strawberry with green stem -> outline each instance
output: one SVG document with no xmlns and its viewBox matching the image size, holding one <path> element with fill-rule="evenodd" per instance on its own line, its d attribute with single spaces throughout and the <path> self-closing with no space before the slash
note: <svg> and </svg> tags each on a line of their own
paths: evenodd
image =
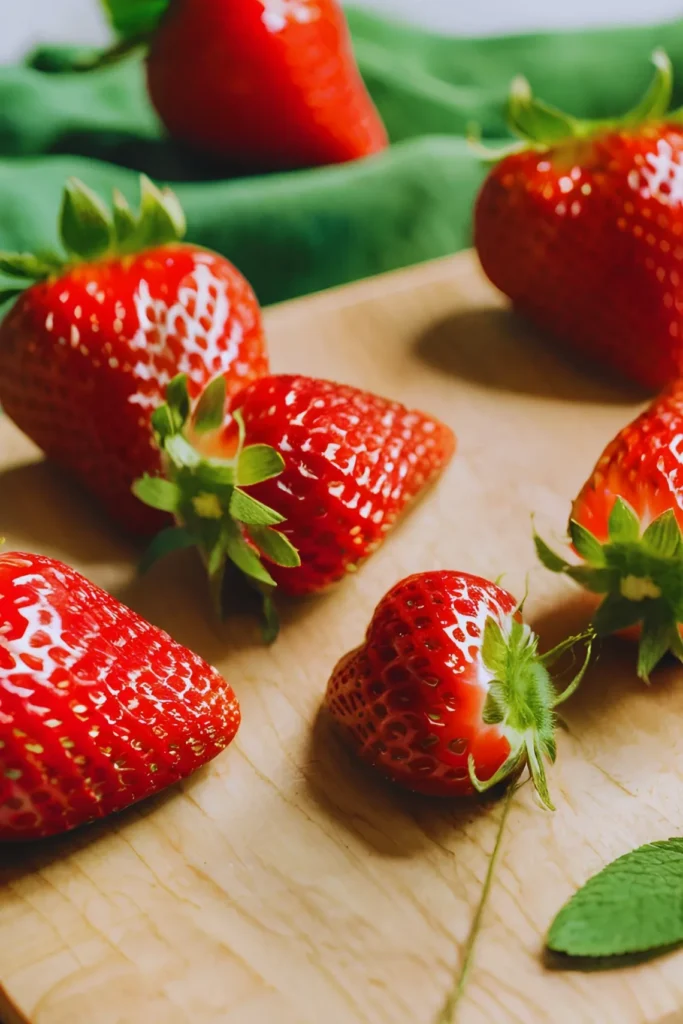
<svg viewBox="0 0 683 1024">
<path fill-rule="evenodd" d="M 219 597 L 226 561 L 231 561 L 268 596 L 276 584 L 286 594 L 302 596 L 319 592 L 355 570 L 378 547 L 405 509 L 425 491 L 451 459 L 456 445 L 451 429 L 438 420 L 394 402 L 349 386 L 296 375 L 274 375 L 261 378 L 235 396 L 226 409 L 221 381 L 212 382 L 192 412 L 183 377 L 171 382 L 166 404 L 154 413 L 153 425 L 163 454 L 167 480 L 145 477 L 134 488 L 140 499 L 173 514 L 178 525 L 152 545 L 151 558 L 177 545 L 197 545 L 208 568 L 214 596 Z M 272 625 L 272 604 L 266 599 L 266 608 Z"/>
<path fill-rule="evenodd" d="M 52 459 L 94 495 L 115 522 L 131 533 L 152 535 L 164 525 L 165 519 L 135 499 L 130 488 L 138 476 L 160 472 L 159 452 L 152 435 L 150 416 L 163 399 L 167 384 L 180 372 L 187 374 L 189 393 L 194 397 L 220 373 L 230 394 L 269 370 L 259 305 L 247 281 L 229 261 L 217 254 L 180 241 L 185 229 L 184 216 L 175 196 L 142 177 L 140 213 L 135 215 L 122 195 L 115 191 L 112 212 L 82 183 L 72 178 L 66 185 L 60 218 L 63 253 L 16 254 L 0 253 L 0 271 L 17 279 L 17 289 L 3 297 L 17 299 L 0 325 L 0 404 L 17 425 Z"/>
<path fill-rule="evenodd" d="M 573 504 L 569 525 L 570 542 L 583 564 L 576 565 L 552 551 L 540 537 L 534 538 L 539 558 L 550 571 L 565 574 L 592 593 L 599 604 L 592 623 L 600 635 L 625 632 L 639 638 L 638 675 L 647 682 L 653 669 L 668 652 L 683 660 L 683 480 L 683 382 L 677 381 L 665 390 L 639 417 L 622 429 L 605 450 Z"/>
<path fill-rule="evenodd" d="M 672 86 L 671 65 L 664 52 L 654 53 L 655 79 L 643 100 L 631 112 L 613 120 L 579 121 L 533 98 L 525 80 L 514 82 L 509 107 L 510 125 L 523 141 L 496 164 L 485 181 L 476 203 L 474 231 L 475 243 L 484 271 L 520 312 L 563 342 L 568 349 L 603 365 L 647 388 L 660 388 L 683 371 L 683 126 L 680 111 L 668 112 Z"/>
</svg>

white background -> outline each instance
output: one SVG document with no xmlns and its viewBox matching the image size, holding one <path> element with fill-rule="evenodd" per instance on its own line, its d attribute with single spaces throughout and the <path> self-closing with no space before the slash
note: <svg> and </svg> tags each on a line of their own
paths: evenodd
<svg viewBox="0 0 683 1024">
<path fill-rule="evenodd" d="M 640 0 L 476 0 L 353 0 L 356 4 L 395 14 L 428 27 L 447 32 L 469 34 L 486 34 L 544 28 L 662 21 L 682 14 L 681 0 L 651 0 L 647 5 Z M 59 41 L 98 43 L 106 38 L 105 23 L 98 10 L 97 0 L 0 0 L 0 63 L 14 60 L 37 42 Z"/>
</svg>

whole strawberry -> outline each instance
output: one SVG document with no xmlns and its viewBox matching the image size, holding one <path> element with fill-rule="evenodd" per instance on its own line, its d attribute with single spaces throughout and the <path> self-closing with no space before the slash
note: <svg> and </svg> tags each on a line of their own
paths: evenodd
<svg viewBox="0 0 683 1024">
<path fill-rule="evenodd" d="M 151 99 L 171 137 L 216 155 L 230 163 L 268 170 L 344 162 L 364 157 L 387 147 L 386 130 L 368 94 L 355 63 L 344 13 L 337 0 L 184 0 L 162 0 L 152 5 L 135 0 L 104 0 L 116 30 L 134 46 L 148 41 L 147 78 Z M 117 44 L 116 53 L 126 49 L 126 44 Z"/>
<path fill-rule="evenodd" d="M 46 557 L 16 552 L 0 554 L 0 841 L 34 839 L 62 832 L 122 809 L 174 783 L 213 758 L 231 742 L 240 724 L 239 706 L 231 688 L 213 668 L 67 566 Z"/>
<path fill-rule="evenodd" d="M 0 271 L 20 277 L 26 289 L 0 325 L 0 402 L 8 415 L 46 454 L 80 481 L 124 529 L 138 533 L 154 533 L 164 521 L 131 494 L 132 483 L 143 473 L 159 473 L 161 461 L 150 430 L 150 413 L 162 401 L 167 383 L 180 372 L 187 374 L 189 391 L 195 396 L 216 374 L 223 374 L 230 394 L 268 370 L 259 306 L 249 285 L 232 264 L 219 255 L 178 241 L 184 230 L 184 218 L 175 197 L 143 178 L 141 212 L 136 219 L 121 194 L 115 194 L 113 218 L 101 201 L 81 183 L 73 179 L 66 185 L 61 216 L 61 233 L 66 256 L 0 253 Z"/>
<path fill-rule="evenodd" d="M 395 782 L 419 793 L 441 796 L 465 796 L 514 778 L 526 765 L 543 802 L 552 808 L 545 777 L 544 758 L 555 761 L 554 707 L 577 687 L 586 665 L 560 697 L 555 693 L 547 667 L 578 638 L 573 638 L 542 657 L 537 650 L 538 638 L 523 621 L 518 604 L 509 592 L 480 577 L 448 570 L 411 575 L 393 587 L 377 606 L 363 644 L 340 660 L 329 682 L 325 702 L 333 719 L 340 725 L 357 755 Z"/>
<path fill-rule="evenodd" d="M 670 385 L 636 420 L 624 428 L 604 451 L 573 505 L 568 527 L 573 547 L 585 564 L 576 567 L 552 552 L 539 536 L 535 543 L 542 562 L 552 571 L 565 573 L 597 596 L 600 604 L 592 622 L 599 634 L 627 631 L 640 637 L 638 673 L 644 680 L 668 651 L 683 661 L 683 536 L 683 380 Z"/>
<path fill-rule="evenodd" d="M 533 99 L 524 80 L 515 83 L 510 103 L 510 124 L 528 145 L 503 159 L 490 173 L 481 190 L 475 210 L 475 244 L 485 273 L 522 314 L 560 339 L 568 348 L 649 388 L 658 388 L 683 372 L 683 129 L 677 116 L 666 117 L 671 94 L 671 68 L 664 54 L 656 53 L 656 79 L 642 103 L 623 118 L 595 123 L 578 121 Z"/>
<path fill-rule="evenodd" d="M 249 576 L 268 588 L 277 583 L 287 594 L 303 595 L 320 591 L 354 570 L 377 548 L 402 512 L 434 479 L 453 456 L 455 442 L 451 429 L 427 415 L 352 387 L 300 376 L 274 375 L 257 380 L 232 399 L 232 416 L 224 417 L 224 389 L 220 379 L 210 385 L 190 418 L 190 405 L 182 377 L 171 384 L 168 403 L 154 414 L 155 433 L 165 456 L 168 481 L 146 478 L 135 487 L 138 497 L 174 514 L 179 526 L 175 533 L 160 537 L 160 550 L 182 543 L 198 543 L 217 589 L 227 559 L 232 561 Z M 267 570 L 260 560 L 261 554 L 269 564 Z"/>
</svg>

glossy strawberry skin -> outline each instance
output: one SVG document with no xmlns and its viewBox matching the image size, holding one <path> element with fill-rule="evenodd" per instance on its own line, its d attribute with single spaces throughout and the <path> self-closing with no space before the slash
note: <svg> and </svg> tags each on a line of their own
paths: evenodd
<svg viewBox="0 0 683 1024">
<path fill-rule="evenodd" d="M 165 517 L 143 505 L 131 493 L 131 485 L 142 473 L 157 474 L 161 463 L 150 429 L 150 414 L 163 399 L 167 383 L 179 372 L 187 372 L 192 396 L 220 372 L 224 374 L 231 394 L 269 369 L 258 304 L 248 283 L 225 258 L 189 245 L 173 244 L 128 257 L 78 264 L 63 275 L 31 286 L 19 299 L 0 326 L 0 402 L 9 416 L 52 460 L 75 476 L 125 531 L 148 536 L 165 524 Z"/>
<path fill-rule="evenodd" d="M 191 0 L 176 0 L 154 36 L 148 59 L 148 85 L 152 101 L 171 136 L 233 162 L 267 170 L 338 163 L 361 158 L 384 149 L 388 143 L 385 129 L 356 67 L 344 14 L 336 0 L 203 0 L 200 7 Z"/>
<path fill-rule="evenodd" d="M 232 741 L 240 722 L 239 706 L 231 688 L 213 668 L 67 566 L 46 557 L 14 552 L 0 555 L 0 841 L 35 839 L 62 832 L 122 809 L 182 779 L 223 750 Z"/>
<path fill-rule="evenodd" d="M 286 520 L 279 528 L 298 550 L 302 564 L 297 568 L 285 568 L 268 563 L 268 569 L 284 593 L 303 595 L 320 591 L 356 569 L 381 543 L 404 509 L 432 482 L 454 454 L 455 440 L 450 428 L 420 412 L 407 410 L 403 405 L 345 385 L 293 375 L 277 375 L 261 378 L 235 397 L 232 408 L 240 410 L 246 426 L 246 444 L 268 444 L 280 452 L 286 462 L 282 475 L 249 488 L 254 497 L 283 515 Z M 234 436 L 234 427 L 228 424 L 223 442 L 228 448 Z"/>
<path fill-rule="evenodd" d="M 468 772 L 468 757 L 473 756 L 477 776 L 482 781 L 490 779 L 507 758 L 511 746 L 498 725 L 485 725 L 482 716 L 491 677 L 482 660 L 481 649 L 486 618 L 493 616 L 504 630 L 515 612 L 516 603 L 512 595 L 485 579 L 464 573 L 442 571 L 412 575 L 399 583 L 380 601 L 368 628 L 364 644 L 339 661 L 327 688 L 326 706 L 359 757 L 396 783 L 419 793 L 438 796 L 468 796 L 474 792 Z"/>
<path fill-rule="evenodd" d="M 664 512 L 672 509 L 679 524 L 683 529 L 683 509 L 680 502 L 683 491 L 683 381 L 676 381 L 671 384 L 645 411 L 623 429 L 606 448 L 573 504 L 571 516 L 604 543 L 608 537 L 608 519 L 618 495 L 631 505 L 644 527 Z"/>
<path fill-rule="evenodd" d="M 683 132 L 679 125 L 649 122 L 636 130 L 597 134 L 588 140 L 567 142 L 541 152 L 532 149 L 507 157 L 491 171 L 479 195 L 475 215 L 475 243 L 485 273 L 523 315 L 564 342 L 571 350 L 654 390 L 683 372 Z"/>
</svg>

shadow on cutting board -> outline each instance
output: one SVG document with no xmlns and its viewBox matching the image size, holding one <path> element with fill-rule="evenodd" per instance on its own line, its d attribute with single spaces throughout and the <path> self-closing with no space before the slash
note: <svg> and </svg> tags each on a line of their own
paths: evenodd
<svg viewBox="0 0 683 1024">
<path fill-rule="evenodd" d="M 645 401 L 649 395 L 627 382 L 618 381 L 570 355 L 557 341 L 536 331 L 519 316 L 510 310 L 493 308 L 471 310 L 452 315 L 430 327 L 416 342 L 416 355 L 433 368 L 490 389 L 575 402 L 620 404 Z"/>
</svg>

